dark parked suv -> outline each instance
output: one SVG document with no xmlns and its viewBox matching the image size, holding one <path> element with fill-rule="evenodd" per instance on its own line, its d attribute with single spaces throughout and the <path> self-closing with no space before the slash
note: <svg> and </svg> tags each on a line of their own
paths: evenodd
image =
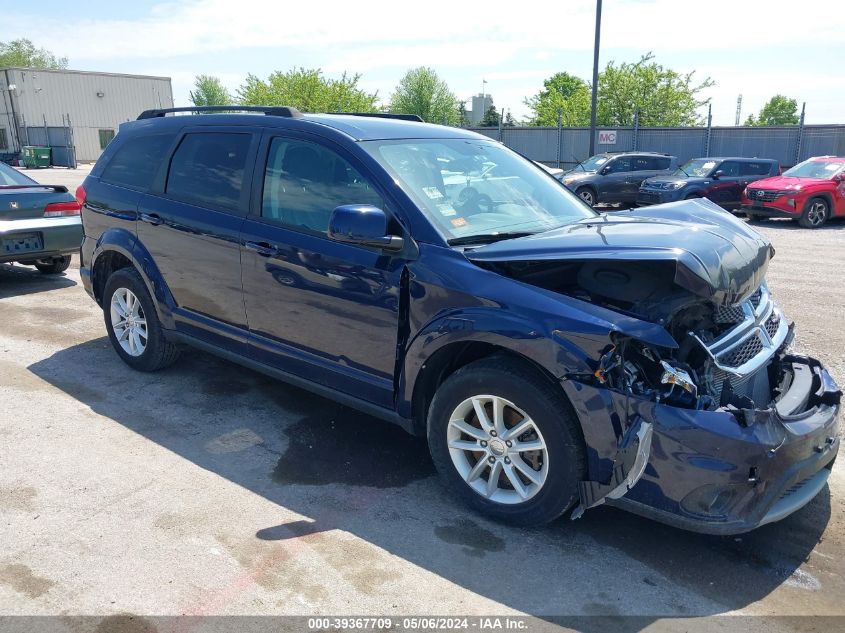
<svg viewBox="0 0 845 633">
<path fill-rule="evenodd" d="M 102 306 L 106 330 L 117 354 L 132 368 L 150 372 L 175 362 L 183 345 L 198 347 L 367 412 L 427 438 L 434 462 L 449 489 L 475 508 L 512 523 L 533 525 L 608 502 L 687 529 L 718 533 L 740 532 L 780 519 L 804 505 L 824 486 L 839 447 L 839 389 L 817 360 L 788 353 L 792 331 L 763 280 L 773 250 L 766 238 L 706 200 L 682 202 L 607 216 L 591 211 L 540 168 L 496 142 L 471 132 L 396 118 L 301 113 L 289 108 L 257 108 L 251 113 L 167 116 L 171 111 L 150 111 L 122 127 L 78 192 L 83 205 L 82 279 L 87 292 Z"/>
<path fill-rule="evenodd" d="M 636 201 L 640 185 L 645 179 L 662 174 L 670 174 L 677 166 L 677 159 L 673 156 L 650 152 L 610 152 L 596 155 L 581 163 L 560 178 L 564 184 L 590 206 L 600 203 L 632 203 Z"/>
<path fill-rule="evenodd" d="M 644 181 L 640 187 L 636 201 L 639 206 L 695 198 L 706 198 L 729 210 L 734 210 L 740 208 L 742 192 L 749 183 L 779 174 L 780 169 L 777 160 L 767 159 L 731 157 L 727 158 L 697 158 L 689 161 L 669 175 L 650 178 Z"/>
</svg>

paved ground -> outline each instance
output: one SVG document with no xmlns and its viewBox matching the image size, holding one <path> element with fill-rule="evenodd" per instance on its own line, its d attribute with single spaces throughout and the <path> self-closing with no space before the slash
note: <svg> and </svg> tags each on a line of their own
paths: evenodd
<svg viewBox="0 0 845 633">
<path fill-rule="evenodd" d="M 563 520 L 542 529 L 518 530 L 487 522 L 453 502 L 436 480 L 424 443 L 353 411 L 199 352 L 187 352 L 176 366 L 156 374 L 135 373 L 122 364 L 108 344 L 100 311 L 81 289 L 76 262 L 64 277 L 43 277 L 29 267 L 0 265 L 0 613 L 9 614 L 457 614 L 637 615 L 682 617 L 734 613 L 769 615 L 844 614 L 845 472 L 835 467 L 829 486 L 807 507 L 787 520 L 740 537 L 707 537 L 682 532 L 608 508 L 589 511 L 579 522 Z M 759 225 L 778 248 L 769 279 L 778 300 L 797 324 L 799 346 L 824 360 L 840 380 L 845 382 L 845 305 L 843 224 L 811 232 L 780 221 Z M 35 172 L 42 182 L 76 184 L 82 171 Z M 778 619 L 770 628 L 792 626 Z"/>
</svg>

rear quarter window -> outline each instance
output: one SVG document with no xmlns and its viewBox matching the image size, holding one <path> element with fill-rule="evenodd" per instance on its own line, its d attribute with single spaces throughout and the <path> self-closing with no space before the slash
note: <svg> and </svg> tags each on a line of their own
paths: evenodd
<svg viewBox="0 0 845 633">
<path fill-rule="evenodd" d="M 776 173 L 777 170 L 773 168 L 771 163 L 765 162 L 749 162 L 741 164 L 741 175 L 745 176 L 768 175 L 771 173 Z"/>
<path fill-rule="evenodd" d="M 670 168 L 671 163 L 671 159 L 668 157 L 652 157 L 651 160 L 653 165 L 652 169 L 659 170 L 666 170 Z"/>
<path fill-rule="evenodd" d="M 131 138 L 124 142 L 117 150 L 102 172 L 100 179 L 104 182 L 129 188 L 144 191 L 149 188 L 168 150 L 174 139 L 174 135 L 167 134 Z"/>
</svg>

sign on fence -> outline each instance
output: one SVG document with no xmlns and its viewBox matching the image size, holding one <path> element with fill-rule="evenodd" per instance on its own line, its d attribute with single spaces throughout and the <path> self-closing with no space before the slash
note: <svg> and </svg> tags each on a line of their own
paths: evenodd
<svg viewBox="0 0 845 633">
<path fill-rule="evenodd" d="M 598 144 L 603 145 L 615 145 L 617 138 L 617 132 L 614 130 L 602 130 L 598 132 Z"/>
</svg>

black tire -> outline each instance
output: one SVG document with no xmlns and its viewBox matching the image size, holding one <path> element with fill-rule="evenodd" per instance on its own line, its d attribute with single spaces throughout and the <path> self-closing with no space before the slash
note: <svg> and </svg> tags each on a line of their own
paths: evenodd
<svg viewBox="0 0 845 633">
<path fill-rule="evenodd" d="M 174 363 L 180 355 L 180 349 L 166 338 L 157 315 L 154 303 L 140 274 L 133 268 L 123 268 L 116 271 L 107 279 L 103 293 L 103 312 L 107 332 L 114 349 L 125 363 L 134 369 L 147 372 L 157 371 Z M 118 341 L 111 320 L 111 302 L 115 292 L 121 289 L 128 289 L 138 298 L 147 327 L 147 341 L 143 352 L 137 356 L 133 356 L 126 352 Z"/>
<path fill-rule="evenodd" d="M 595 190 L 588 186 L 584 186 L 576 189 L 575 194 L 583 201 L 589 206 L 592 207 L 598 203 L 597 198 Z"/>
<path fill-rule="evenodd" d="M 830 206 L 826 199 L 819 197 L 809 199 L 806 204 L 801 216 L 798 220 L 799 225 L 804 228 L 815 229 L 824 225 L 830 216 Z"/>
<path fill-rule="evenodd" d="M 764 220 L 765 216 L 748 212 L 745 212 L 745 215 L 749 222 L 760 222 Z"/>
<path fill-rule="evenodd" d="M 61 256 L 63 257 L 53 259 L 48 263 L 35 262 L 34 265 L 39 272 L 43 274 L 58 274 L 67 270 L 71 262 L 71 256 Z"/>
<path fill-rule="evenodd" d="M 511 524 L 524 526 L 544 524 L 555 519 L 572 507 L 579 498 L 578 483 L 584 478 L 586 461 L 583 435 L 575 413 L 561 389 L 528 363 L 506 357 L 495 356 L 471 363 L 455 372 L 437 390 L 428 413 L 428 441 L 434 463 L 445 486 L 471 507 L 488 516 Z M 508 400 L 524 411 L 533 421 L 545 442 L 548 458 L 548 470 L 545 481 L 536 493 L 525 501 L 517 503 L 500 503 L 486 498 L 472 488 L 458 471 L 450 455 L 447 434 L 452 414 L 461 403 L 479 394 L 489 394 Z M 485 472 L 489 480 L 489 467 Z"/>
<path fill-rule="evenodd" d="M 698 193 L 689 193 L 691 194 L 687 194 L 684 198 L 684 200 L 700 199 L 703 197 Z"/>
</svg>

